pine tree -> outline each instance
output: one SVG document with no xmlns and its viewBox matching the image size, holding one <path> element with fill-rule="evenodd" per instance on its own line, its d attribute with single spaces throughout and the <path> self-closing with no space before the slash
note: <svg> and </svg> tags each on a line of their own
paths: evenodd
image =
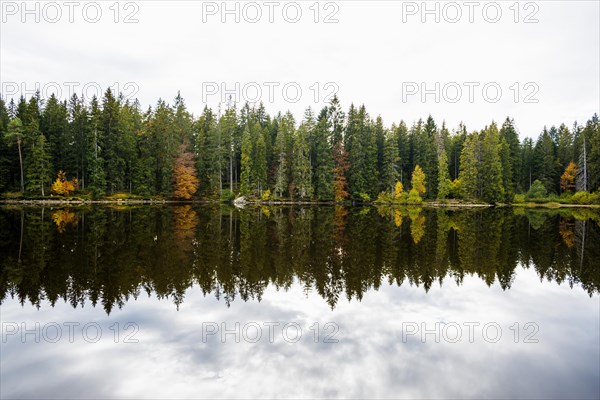
<svg viewBox="0 0 600 400">
<path fill-rule="evenodd" d="M 460 162 L 461 168 L 459 174 L 463 196 L 468 199 L 476 199 L 479 195 L 479 178 L 478 174 L 480 169 L 480 154 L 481 152 L 478 134 L 475 132 L 468 135 L 465 141 L 460 157 Z"/>
<path fill-rule="evenodd" d="M 102 118 L 102 113 L 95 95 L 91 100 L 90 115 L 91 146 L 89 148 L 90 169 L 89 180 L 89 188 L 95 196 L 99 196 L 105 193 L 106 187 L 106 181 L 104 165 L 104 160 L 102 156 L 103 150 L 102 145 L 103 141 Z"/>
<path fill-rule="evenodd" d="M 348 126 L 346 131 L 348 144 L 346 146 L 348 150 L 350 162 L 349 175 L 349 186 L 352 196 L 357 199 L 363 199 L 364 194 L 372 199 L 376 195 L 378 178 L 377 161 L 377 144 L 374 129 L 363 104 L 356 113 L 349 112 L 348 122 Z"/>
<path fill-rule="evenodd" d="M 342 110 L 339 100 L 335 94 L 330 103 L 328 110 L 328 116 L 331 126 L 332 131 L 331 134 L 331 144 L 332 148 L 336 146 L 339 143 L 343 141 L 344 137 L 343 133 L 344 129 L 345 114 Z"/>
<path fill-rule="evenodd" d="M 303 122 L 299 127 L 294 138 L 294 152 L 292 168 L 293 174 L 293 193 L 303 200 L 311 197 L 313 193 L 313 190 L 311 178 L 310 147 L 308 139 L 310 125 Z"/>
<path fill-rule="evenodd" d="M 439 155 L 438 164 L 438 188 L 437 195 L 438 199 L 446 199 L 450 193 L 450 189 L 451 183 L 448 166 L 448 157 L 446 151 L 442 150 Z"/>
<path fill-rule="evenodd" d="M 496 124 L 494 122 L 482 132 L 482 160 L 478 177 L 480 181 L 481 193 L 481 199 L 490 203 L 503 201 L 505 197 L 503 182 L 503 174 L 500 153 L 500 146 L 501 148 L 499 133 Z"/>
<path fill-rule="evenodd" d="M 334 200 L 334 192 L 333 183 L 334 177 L 333 173 L 334 163 L 331 146 L 331 127 L 328 118 L 328 111 L 325 107 L 320 113 L 314 131 L 314 154 L 313 179 L 314 195 L 320 200 Z"/>
<path fill-rule="evenodd" d="M 547 191 L 553 192 L 556 191 L 558 180 L 558 172 L 557 165 L 555 162 L 555 144 L 550 134 L 545 127 L 543 131 L 538 139 L 534 148 L 533 160 L 534 174 L 534 178 L 541 181 L 545 186 Z"/>
<path fill-rule="evenodd" d="M 392 128 L 392 129 L 397 140 L 398 153 L 399 157 L 399 178 L 402 183 L 405 184 L 407 183 L 410 176 L 412 170 L 412 166 L 410 163 L 410 149 L 408 129 L 404 121 L 400 121 L 400 122 L 396 129 Z"/>
<path fill-rule="evenodd" d="M 28 192 L 39 194 L 45 196 L 48 188 L 50 187 L 52 180 L 52 173 L 51 160 L 49 152 L 49 148 L 45 136 L 41 133 L 39 133 L 33 146 L 33 150 L 27 159 L 27 172 L 26 176 L 27 180 L 26 188 Z"/>
<path fill-rule="evenodd" d="M 289 112 L 280 120 L 275 143 L 276 167 L 274 193 L 279 197 L 283 197 L 284 195 L 289 193 L 289 188 L 291 181 L 291 164 L 293 153 L 293 141 L 295 125 L 294 119 L 291 113 Z"/>
<path fill-rule="evenodd" d="M 382 190 L 386 191 L 393 194 L 396 183 L 400 176 L 400 161 L 398 145 L 398 140 L 396 136 L 396 131 L 391 131 L 386 133 L 382 164 L 380 173 L 381 179 Z"/>
<path fill-rule="evenodd" d="M 24 139 L 23 126 L 21 119 L 18 117 L 14 117 L 9 123 L 7 129 L 7 135 L 6 137 L 8 141 L 16 143 L 19 158 L 20 176 L 20 188 L 21 192 L 24 192 L 24 177 L 23 154 L 23 143 Z"/>
<path fill-rule="evenodd" d="M 506 172 L 505 175 L 505 190 L 508 195 L 515 193 L 521 189 L 520 184 L 522 182 L 522 178 L 520 175 L 522 170 L 521 163 L 521 147 L 518 134 L 513 120 L 507 117 L 500 130 L 500 135 L 508 147 L 508 150 L 504 149 L 504 152 L 508 151 L 508 154 L 503 155 L 503 166 L 510 168 L 510 173 Z"/>
<path fill-rule="evenodd" d="M 41 116 L 40 123 L 40 130 L 47 136 L 49 145 L 51 150 L 51 161 L 54 167 L 60 170 L 72 171 L 76 171 L 76 160 L 74 156 L 73 146 L 76 141 L 72 134 L 73 132 L 69 127 L 68 117 L 69 117 L 68 111 L 65 103 L 60 103 L 53 93 L 49 99 Z"/>
<path fill-rule="evenodd" d="M 461 122 L 458 127 L 453 133 L 450 140 L 449 163 L 449 167 L 451 179 L 455 180 L 459 178 L 460 164 L 460 157 L 467 135 L 466 127 Z"/>
<path fill-rule="evenodd" d="M 252 173 L 252 159 L 251 159 L 253 151 L 252 139 L 248 125 L 246 125 L 243 132 L 242 136 L 241 149 L 241 160 L 240 191 L 242 195 L 247 195 L 251 194 L 252 190 L 252 182 L 253 178 Z"/>
<path fill-rule="evenodd" d="M 0 192 L 8 190 L 11 183 L 11 170 L 13 165 L 16 165 L 12 152 L 9 147 L 8 132 L 8 125 L 10 121 L 10 117 L 9 112 L 3 99 L 0 97 Z"/>
<path fill-rule="evenodd" d="M 595 114 L 588 120 L 584 129 L 588 144 L 587 155 L 589 157 L 587 161 L 588 165 L 589 182 L 590 184 L 589 191 L 594 191 L 600 189 L 600 122 L 597 114 Z"/>
<path fill-rule="evenodd" d="M 267 147 L 264 135 L 261 134 L 262 130 L 259 124 L 257 122 L 254 127 L 257 132 L 256 134 L 257 140 L 253 155 L 253 168 L 254 172 L 253 175 L 256 181 L 256 190 L 259 196 L 262 196 L 263 190 L 267 189 Z"/>
</svg>

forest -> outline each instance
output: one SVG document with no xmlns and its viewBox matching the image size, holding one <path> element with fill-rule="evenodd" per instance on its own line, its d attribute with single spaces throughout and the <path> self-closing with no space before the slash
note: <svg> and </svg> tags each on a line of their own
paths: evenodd
<svg viewBox="0 0 600 400">
<path fill-rule="evenodd" d="M 250 199 L 266 201 L 280 200 L 342 202 L 346 201 L 414 204 L 425 200 L 500 203 L 519 203 L 527 201 L 554 201 L 586 204 L 600 202 L 600 123 L 596 114 L 583 124 L 542 127 L 536 140 L 527 137 L 521 141 L 515 121 L 508 117 L 500 124 L 493 122 L 479 131 L 469 131 L 463 123 L 452 129 L 429 116 L 409 124 L 403 120 L 386 127 L 381 117 L 372 118 L 364 106 L 351 105 L 345 112 L 336 96 L 318 112 L 308 108 L 299 123 L 290 112 L 270 116 L 262 105 L 230 105 L 214 110 L 206 106 L 199 116 L 191 114 L 179 92 L 172 105 L 160 99 L 155 106 L 143 111 L 138 100 L 130 101 L 108 89 L 102 98 L 85 99 L 74 94 L 68 101 L 61 101 L 53 95 L 44 101 L 39 94 L 9 102 L 0 99 L 0 191 L 5 199 L 35 199 L 57 197 L 95 199 L 117 196 L 140 198 L 229 201 L 240 195 Z"/>
</svg>

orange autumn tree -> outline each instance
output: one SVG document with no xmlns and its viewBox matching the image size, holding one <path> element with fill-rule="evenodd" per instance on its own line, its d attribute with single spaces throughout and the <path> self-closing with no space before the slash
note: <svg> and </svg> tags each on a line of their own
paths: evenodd
<svg viewBox="0 0 600 400">
<path fill-rule="evenodd" d="M 575 188 L 575 183 L 577 172 L 576 164 L 572 161 L 566 166 L 565 170 L 560 179 L 560 186 L 561 190 L 566 191 L 573 191 Z"/>
<path fill-rule="evenodd" d="M 347 183 L 345 176 L 350 166 L 348 159 L 348 152 L 344 148 L 341 142 L 338 142 L 334 147 L 334 158 L 335 166 L 333 170 L 334 174 L 334 194 L 336 202 L 344 201 L 350 194 L 346 191 Z"/>
<path fill-rule="evenodd" d="M 173 197 L 183 199 L 190 199 L 194 193 L 198 190 L 199 185 L 199 181 L 197 177 L 194 162 L 194 157 L 192 153 L 188 151 L 186 145 L 180 145 L 179 154 L 174 163 L 173 178 Z"/>
<path fill-rule="evenodd" d="M 69 181 L 66 177 L 66 173 L 61 170 L 58 173 L 57 178 L 53 184 L 51 189 L 54 194 L 62 195 L 67 196 L 77 188 L 78 184 L 78 180 L 75 178 Z"/>
</svg>

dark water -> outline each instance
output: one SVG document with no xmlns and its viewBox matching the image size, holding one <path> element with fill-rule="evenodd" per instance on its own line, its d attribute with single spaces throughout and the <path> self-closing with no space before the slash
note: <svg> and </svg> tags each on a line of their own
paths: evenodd
<svg viewBox="0 0 600 400">
<path fill-rule="evenodd" d="M 0 208 L 0 290 L 2 327 L 0 397 L 54 398 L 347 397 L 428 398 L 600 398 L 600 213 L 590 210 L 541 210 L 495 209 L 454 211 L 411 208 L 363 208 L 323 207 L 301 208 L 252 207 L 241 210 L 217 207 L 161 206 L 84 208 Z"/>
</svg>

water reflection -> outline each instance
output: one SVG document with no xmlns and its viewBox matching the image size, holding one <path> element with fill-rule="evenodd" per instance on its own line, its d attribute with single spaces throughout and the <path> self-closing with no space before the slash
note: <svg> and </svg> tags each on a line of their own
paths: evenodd
<svg viewBox="0 0 600 400">
<path fill-rule="evenodd" d="M 461 210 L 377 207 L 350 209 L 341 206 L 300 208 L 278 207 L 248 207 L 244 209 L 178 206 L 35 208 L 4 207 L 0 213 L 0 300 L 12 297 L 39 307 L 45 299 L 53 305 L 62 298 L 74 307 L 87 303 L 101 304 L 107 314 L 143 292 L 170 299 L 178 306 L 184 301 L 186 289 L 197 284 L 205 295 L 213 295 L 228 305 L 237 298 L 261 300 L 267 287 L 289 289 L 296 281 L 306 292 L 314 290 L 334 309 L 341 298 L 361 300 L 367 291 L 380 288 L 383 283 L 416 285 L 427 291 L 437 282 L 461 284 L 467 275 L 475 275 L 489 285 L 498 282 L 504 291 L 512 286 L 519 263 L 534 270 L 540 279 L 580 286 L 592 297 L 600 292 L 600 214 L 590 209 L 535 210 L 525 209 Z"/>
</svg>

